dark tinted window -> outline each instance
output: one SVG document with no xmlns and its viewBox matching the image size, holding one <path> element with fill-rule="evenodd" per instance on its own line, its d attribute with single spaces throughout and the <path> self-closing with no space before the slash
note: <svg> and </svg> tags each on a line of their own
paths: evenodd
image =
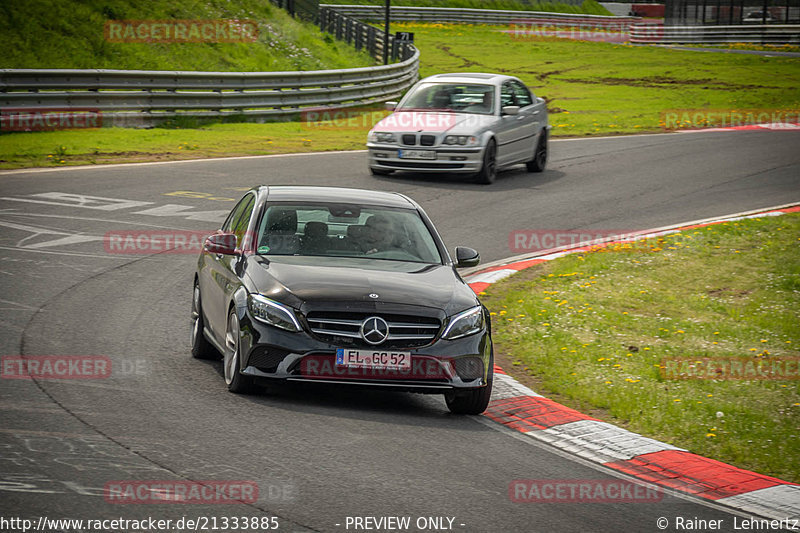
<svg viewBox="0 0 800 533">
<path fill-rule="evenodd" d="M 508 106 L 512 106 L 517 105 L 516 102 L 515 94 L 511 87 L 509 83 L 505 83 L 502 87 L 501 92 L 501 104 L 503 107 Z"/>
<path fill-rule="evenodd" d="M 241 199 L 231 212 L 222 227 L 222 231 L 235 233 L 237 237 L 237 247 L 241 246 L 243 237 L 247 229 L 250 218 L 252 214 L 255 198 L 253 194 L 248 194 Z"/>
<path fill-rule="evenodd" d="M 432 234 L 416 210 L 371 206 L 346 206 L 335 204 L 311 204 L 275 203 L 268 206 L 260 223 L 257 252 L 263 255 L 289 255 L 364 258 L 429 263 L 441 263 L 441 257 Z"/>
<path fill-rule="evenodd" d="M 523 84 L 516 81 L 509 82 L 511 89 L 516 97 L 517 105 L 521 107 L 524 107 L 532 104 L 532 97 L 530 91 Z"/>
</svg>

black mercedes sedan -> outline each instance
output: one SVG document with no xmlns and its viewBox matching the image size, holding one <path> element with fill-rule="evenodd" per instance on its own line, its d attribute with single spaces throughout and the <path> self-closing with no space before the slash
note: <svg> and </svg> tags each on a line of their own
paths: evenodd
<svg viewBox="0 0 800 533">
<path fill-rule="evenodd" d="M 219 230 L 207 238 L 198 261 L 192 300 L 192 355 L 197 358 L 223 357 L 224 377 L 230 392 L 249 393 L 257 383 L 271 380 L 306 381 L 361 385 L 416 392 L 443 394 L 451 413 L 476 414 L 485 411 L 492 392 L 493 358 L 489 313 L 455 269 L 478 265 L 480 255 L 470 248 L 456 247 L 453 260 L 423 208 L 402 194 L 329 187 L 261 186 L 249 190 L 232 210 Z"/>
</svg>

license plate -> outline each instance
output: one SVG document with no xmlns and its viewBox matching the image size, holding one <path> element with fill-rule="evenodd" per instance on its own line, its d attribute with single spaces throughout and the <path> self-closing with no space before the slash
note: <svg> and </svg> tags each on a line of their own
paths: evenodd
<svg viewBox="0 0 800 533">
<path fill-rule="evenodd" d="M 432 150 L 399 150 L 398 157 L 402 159 L 417 159 L 436 160 L 436 152 Z"/>
<path fill-rule="evenodd" d="M 337 366 L 343 366 L 369 368 L 404 369 L 411 369 L 411 354 L 408 352 L 402 352 L 375 350 L 337 349 L 336 356 L 336 362 Z"/>
</svg>

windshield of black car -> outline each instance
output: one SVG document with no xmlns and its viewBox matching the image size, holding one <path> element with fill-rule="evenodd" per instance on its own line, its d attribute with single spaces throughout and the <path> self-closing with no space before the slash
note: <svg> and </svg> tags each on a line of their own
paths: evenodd
<svg viewBox="0 0 800 533">
<path fill-rule="evenodd" d="M 442 264 L 442 259 L 433 236 L 416 210 L 373 206 L 350 206 L 339 204 L 306 204 L 281 202 L 267 205 L 259 225 L 257 247 L 257 253 L 267 256 L 274 255 L 288 255 L 367 258 L 435 264 Z"/>
<path fill-rule="evenodd" d="M 493 114 L 495 102 L 494 95 L 495 89 L 493 85 L 477 84 L 439 83 L 423 83 L 415 88 L 396 110 L 403 111 L 436 110 L 489 115 Z"/>
</svg>

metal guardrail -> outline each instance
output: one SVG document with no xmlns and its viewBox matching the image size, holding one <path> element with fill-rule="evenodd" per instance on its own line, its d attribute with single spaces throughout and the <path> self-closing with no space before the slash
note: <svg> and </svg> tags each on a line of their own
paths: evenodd
<svg viewBox="0 0 800 533">
<path fill-rule="evenodd" d="M 49 70 L 8 69 L 0 70 L 0 108 L 4 111 L 39 113 L 77 109 L 100 111 L 105 125 L 142 126 L 177 116 L 212 117 L 238 116 L 260 118 L 293 116 L 310 109 L 361 106 L 397 97 L 417 80 L 419 53 L 414 49 L 413 55 L 400 63 L 383 66 L 339 70 L 296 72 L 194 72 L 53 69 Z"/>
<path fill-rule="evenodd" d="M 800 25 L 740 25 L 710 26 L 665 26 L 660 24 L 645 23 L 641 24 L 631 24 L 629 32 L 629 42 L 640 44 L 719 44 L 735 42 L 765 44 L 800 44 Z"/>
<path fill-rule="evenodd" d="M 627 34 L 630 42 L 644 44 L 713 43 L 744 42 L 766 44 L 792 44 L 800 41 L 800 25 L 714 26 L 666 26 L 643 22 L 640 17 L 631 17 L 516 11 L 494 11 L 474 9 L 395 6 L 391 8 L 392 21 L 444 22 L 509 25 L 511 33 L 518 32 L 519 36 L 524 36 L 526 27 L 533 28 L 547 26 L 577 27 L 582 30 L 595 28 L 621 32 Z M 334 8 L 337 12 L 364 20 L 382 20 L 384 11 L 381 6 L 319 4 L 322 7 Z M 621 42 L 627 39 L 621 36 Z"/>
<path fill-rule="evenodd" d="M 30 115 L 76 111 L 101 112 L 104 126 L 142 127 L 177 117 L 207 117 L 261 120 L 283 117 L 296 117 L 303 112 L 368 105 L 398 97 L 418 79 L 419 52 L 409 43 L 396 43 L 390 38 L 393 55 L 400 63 L 362 68 L 314 71 L 268 72 L 214 72 L 50 69 L 0 69 L 0 113 Z M 360 48 L 366 48 L 374 57 L 382 57 L 383 32 L 361 22 L 339 14 L 328 12 L 324 17 L 324 29 Z"/>
<path fill-rule="evenodd" d="M 320 29 L 334 35 L 337 39 L 345 41 L 353 46 L 358 50 L 365 49 L 377 60 L 383 60 L 384 34 L 383 30 L 363 22 L 339 10 L 338 6 L 328 5 L 320 5 L 319 22 Z M 390 56 L 393 61 L 399 58 L 403 59 L 409 57 L 413 54 L 414 47 L 409 43 L 396 41 L 394 36 L 389 35 Z"/>
<path fill-rule="evenodd" d="M 594 15 L 525 11 L 425 7 L 393 6 L 390 11 L 392 22 L 435 22 L 483 24 L 511 24 L 523 21 L 527 22 L 544 23 L 551 25 L 567 25 L 574 26 L 583 24 L 592 27 L 600 27 L 611 24 L 629 23 L 642 20 L 638 17 Z M 356 5 L 320 4 L 321 9 L 333 9 L 337 12 L 361 20 L 382 21 L 385 11 L 382 6 Z M 583 0 L 570 0 L 566 3 L 580 5 Z"/>
</svg>

